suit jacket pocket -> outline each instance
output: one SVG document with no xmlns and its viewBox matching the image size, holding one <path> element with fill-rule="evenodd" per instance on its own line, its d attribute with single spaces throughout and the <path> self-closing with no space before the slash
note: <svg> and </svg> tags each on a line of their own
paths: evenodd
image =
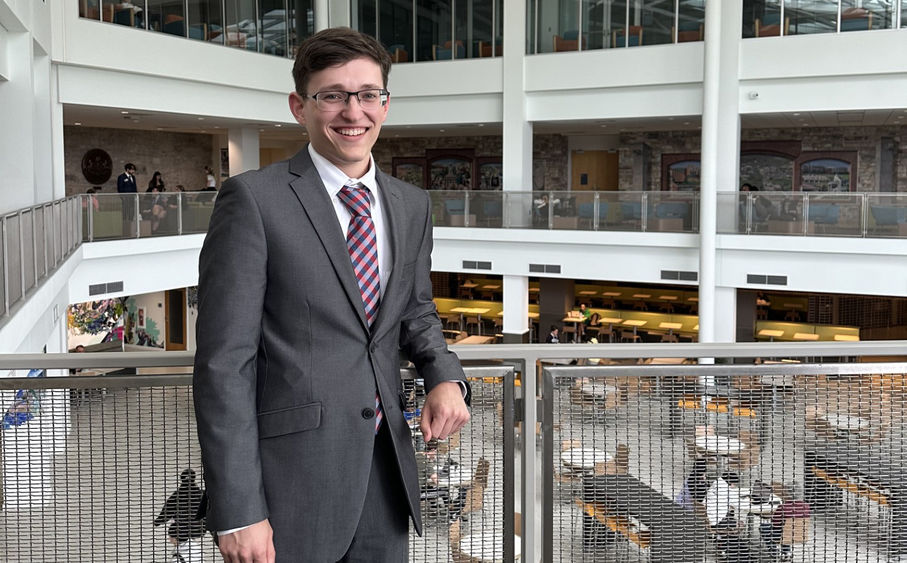
<svg viewBox="0 0 907 563">
<path fill-rule="evenodd" d="M 322 406 L 320 402 L 313 403 L 258 413 L 258 426 L 260 439 L 276 437 L 318 428 L 321 422 Z"/>
</svg>

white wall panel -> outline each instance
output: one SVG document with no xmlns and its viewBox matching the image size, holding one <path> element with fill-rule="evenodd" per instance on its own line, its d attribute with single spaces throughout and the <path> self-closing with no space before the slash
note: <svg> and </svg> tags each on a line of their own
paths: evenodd
<svg viewBox="0 0 907 563">
<path fill-rule="evenodd" d="M 670 84 L 659 86 L 646 86 L 603 89 L 551 90 L 528 93 L 528 121 L 603 119 L 700 115 L 702 110 L 702 85 L 697 84 Z"/>
<path fill-rule="evenodd" d="M 638 48 L 610 49 L 571 53 L 553 53 L 529 56 L 525 58 L 526 72 L 526 91 L 570 90 L 670 84 L 701 83 L 703 76 L 703 42 L 650 46 Z"/>
</svg>

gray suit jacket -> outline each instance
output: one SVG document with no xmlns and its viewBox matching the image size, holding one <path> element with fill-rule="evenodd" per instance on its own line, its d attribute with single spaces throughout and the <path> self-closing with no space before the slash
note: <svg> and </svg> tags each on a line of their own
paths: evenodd
<svg viewBox="0 0 907 563">
<path fill-rule="evenodd" d="M 421 533 L 418 480 L 410 432 L 402 414 L 403 393 L 399 369 L 399 348 L 409 355 L 429 390 L 445 380 L 466 381 L 457 358 L 447 349 L 432 297 L 430 280 L 431 206 L 426 192 L 378 171 L 377 176 L 390 231 L 393 264 L 377 318 L 369 330 L 342 229 L 307 150 L 303 149 L 293 159 L 231 178 L 220 190 L 201 254 L 194 393 L 199 438 L 209 499 L 208 525 L 211 530 L 226 530 L 270 518 L 278 561 L 335 561 L 342 557 L 356 529 L 366 493 L 374 442 L 374 418 L 366 418 L 378 390 L 407 494 L 406 500 L 416 529 Z"/>
</svg>

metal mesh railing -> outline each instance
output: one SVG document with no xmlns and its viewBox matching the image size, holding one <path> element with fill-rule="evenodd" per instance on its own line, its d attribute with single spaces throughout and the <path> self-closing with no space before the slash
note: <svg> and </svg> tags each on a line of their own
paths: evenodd
<svg viewBox="0 0 907 563">
<path fill-rule="evenodd" d="M 110 369 L 83 369 L 70 376 L 0 379 L 0 404 L 5 405 L 2 457 L 3 494 L 0 515 L 0 561 L 169 561 L 177 548 L 186 561 L 221 561 L 209 533 L 177 547 L 168 540 L 168 522 L 158 526 L 153 524 L 186 469 L 196 470 L 198 486 L 204 487 L 188 368 L 155 369 L 155 374 L 124 376 Z M 439 443 L 426 477 L 437 476 L 422 482 L 423 537 L 411 536 L 411 561 L 458 561 L 465 557 L 504 553 L 506 536 L 510 538 L 508 551 L 513 552 L 513 439 L 505 439 L 503 417 L 513 418 L 513 369 L 499 366 L 466 368 L 473 392 L 472 422 L 456 436 Z M 408 392 L 408 416 L 414 429 L 414 443 L 421 456 L 427 456 L 417 425 L 425 390 L 413 372 L 403 370 L 404 387 Z M 117 365 L 130 361 L 127 355 Z"/>
<path fill-rule="evenodd" d="M 505 560 L 505 538 L 509 538 L 508 551 L 518 549 L 509 530 L 513 530 L 512 433 L 509 446 L 505 446 L 505 408 L 512 420 L 513 396 L 505 392 L 505 387 L 513 385 L 513 369 L 508 367 L 469 367 L 466 372 L 472 389 L 471 420 L 459 433 L 439 443 L 435 451 L 429 452 L 416 425 L 424 392 L 418 379 L 403 380 L 410 397 L 406 412 L 414 431 L 414 445 L 421 470 L 423 530 L 421 539 L 411 531 L 410 562 L 482 561 Z"/>
<path fill-rule="evenodd" d="M 555 367 L 544 368 L 544 406 L 551 430 L 543 444 L 543 520 L 549 528 L 542 559 L 546 561 L 769 561 L 782 560 L 837 562 L 888 561 L 907 555 L 907 525 L 902 506 L 907 498 L 907 479 L 902 468 L 907 463 L 904 388 L 907 383 L 907 364 L 858 364 L 731 366 Z"/>
</svg>

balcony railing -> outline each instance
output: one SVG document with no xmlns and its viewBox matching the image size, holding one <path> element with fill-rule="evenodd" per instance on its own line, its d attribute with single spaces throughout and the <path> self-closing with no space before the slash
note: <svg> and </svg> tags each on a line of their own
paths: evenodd
<svg viewBox="0 0 907 563">
<path fill-rule="evenodd" d="M 907 383 L 907 363 L 864 363 L 874 357 L 902 354 L 907 342 L 810 344 L 511 345 L 454 347 L 460 358 L 494 365 L 466 368 L 474 390 L 471 424 L 441 446 L 437 486 L 422 485 L 426 535 L 411 538 L 411 561 L 479 559 L 541 561 L 624 560 L 685 561 L 770 561 L 790 547 L 794 559 L 841 563 L 896 559 L 907 552 L 907 529 L 903 509 L 907 488 L 902 468 L 907 460 L 907 406 L 902 399 Z M 46 369 L 49 376 L 0 378 L 0 397 L 7 406 L 3 436 L 3 497 L 0 557 L 4 560 L 166 560 L 174 548 L 152 522 L 185 468 L 195 469 L 203 487 L 191 387 L 191 353 L 105 353 L 100 354 L 0 356 L 0 370 Z M 797 358 L 805 362 L 752 365 L 658 365 L 700 356 L 731 361 L 747 358 Z M 416 420 L 423 393 L 412 373 L 403 371 L 407 419 Z M 187 547 L 210 561 L 220 560 L 206 535 Z M 693 467 L 701 467 L 711 491 L 688 480 Z M 851 363 L 822 363 L 823 356 L 864 360 Z M 120 368 L 140 375 L 113 375 Z"/>
<path fill-rule="evenodd" d="M 79 197 L 70 197 L 19 210 L 0 217 L 0 263 L 2 267 L 2 279 L 0 283 L 0 319 L 6 317 L 15 306 L 22 302 L 26 295 L 51 274 L 81 243 Z"/>
</svg>

